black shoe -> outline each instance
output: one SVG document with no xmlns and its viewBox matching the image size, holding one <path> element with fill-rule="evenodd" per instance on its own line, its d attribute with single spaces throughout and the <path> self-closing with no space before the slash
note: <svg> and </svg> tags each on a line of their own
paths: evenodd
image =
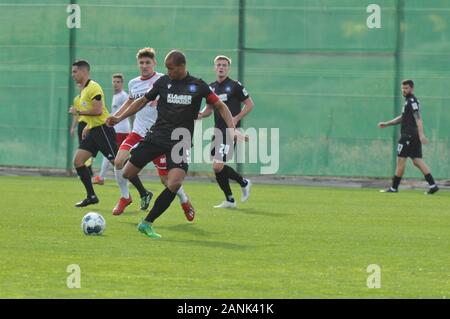
<svg viewBox="0 0 450 319">
<path fill-rule="evenodd" d="M 147 191 L 147 194 L 145 196 L 141 197 L 140 209 L 143 211 L 147 210 L 149 206 L 151 200 L 153 196 L 153 193 L 149 191 Z"/>
<path fill-rule="evenodd" d="M 436 193 L 438 190 L 439 192 L 439 187 L 437 186 L 435 186 L 431 188 L 426 192 L 424 193 L 430 195 Z"/>
<path fill-rule="evenodd" d="M 86 206 L 99 203 L 99 198 L 98 200 L 97 196 L 92 196 L 94 197 L 90 197 L 86 198 L 80 202 L 76 203 L 75 206 L 76 207 L 86 207 Z"/>
<path fill-rule="evenodd" d="M 398 191 L 398 190 L 391 187 L 386 190 L 380 190 L 381 193 L 397 193 Z"/>
</svg>

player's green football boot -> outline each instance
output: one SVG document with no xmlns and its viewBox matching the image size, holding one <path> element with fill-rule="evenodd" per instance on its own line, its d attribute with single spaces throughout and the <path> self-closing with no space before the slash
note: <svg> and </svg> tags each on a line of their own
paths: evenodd
<svg viewBox="0 0 450 319">
<path fill-rule="evenodd" d="M 142 233 L 151 238 L 155 239 L 163 237 L 161 235 L 156 233 L 153 228 L 152 225 L 153 224 L 148 222 L 144 220 L 138 225 L 138 231 Z"/>
<path fill-rule="evenodd" d="M 147 210 L 149 206 L 151 200 L 153 196 L 153 193 L 149 191 L 148 191 L 146 195 L 142 197 L 141 198 L 140 209 L 143 211 Z"/>
</svg>

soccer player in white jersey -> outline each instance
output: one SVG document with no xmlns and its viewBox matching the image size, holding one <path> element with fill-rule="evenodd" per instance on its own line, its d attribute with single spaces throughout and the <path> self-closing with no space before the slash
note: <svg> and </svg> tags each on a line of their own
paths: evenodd
<svg viewBox="0 0 450 319">
<path fill-rule="evenodd" d="M 122 74 L 118 73 L 112 75 L 112 84 L 114 92 L 113 99 L 112 97 L 111 112 L 112 114 L 116 113 L 119 109 L 128 99 L 128 95 L 123 89 L 124 78 Z M 116 141 L 119 147 L 129 134 L 131 130 L 130 122 L 127 120 L 119 123 L 114 127 L 116 134 Z M 112 166 L 107 158 L 103 157 L 101 168 L 99 175 L 93 177 L 93 184 L 103 185 L 105 177 L 108 171 Z"/>
<path fill-rule="evenodd" d="M 113 210 L 113 215 L 118 215 L 122 214 L 124 210 L 132 201 L 127 184 L 127 180 L 122 177 L 122 169 L 130 156 L 130 150 L 138 144 L 144 138 L 151 126 L 155 123 L 157 116 L 157 109 L 156 111 L 157 100 L 150 102 L 136 114 L 132 132 L 121 144 L 115 160 L 115 176 L 121 179 L 121 188 L 122 196 Z M 153 48 L 143 48 L 138 51 L 136 57 L 140 73 L 140 76 L 130 80 L 128 87 L 129 93 L 129 98 L 113 116 L 119 116 L 126 111 L 129 105 L 135 100 L 143 96 L 163 74 L 156 72 L 154 69 L 156 65 L 156 55 Z M 148 207 L 153 194 L 144 188 L 137 175 L 130 181 L 139 191 L 141 198 L 141 210 L 145 211 Z M 195 216 L 195 211 L 182 187 L 181 186 L 177 193 L 185 215 L 188 221 L 192 221 Z M 163 155 L 153 161 L 163 184 L 167 185 L 168 173 L 166 165 L 166 157 Z"/>
</svg>

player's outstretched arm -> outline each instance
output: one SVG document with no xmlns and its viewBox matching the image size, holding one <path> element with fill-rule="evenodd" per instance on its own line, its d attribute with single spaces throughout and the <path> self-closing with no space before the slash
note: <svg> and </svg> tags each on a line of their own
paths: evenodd
<svg viewBox="0 0 450 319">
<path fill-rule="evenodd" d="M 390 121 L 384 122 L 379 122 L 378 125 L 379 128 L 385 128 L 389 126 L 393 126 L 401 123 L 402 117 L 401 115 L 397 117 Z"/>
<path fill-rule="evenodd" d="M 118 123 L 127 118 L 135 114 L 145 106 L 149 101 L 145 96 L 142 96 L 142 97 L 138 99 L 133 101 L 120 116 L 111 116 L 107 118 L 106 123 L 109 126 L 113 126 Z"/>
<path fill-rule="evenodd" d="M 145 96 L 142 96 L 142 97 L 132 102 L 127 108 L 119 117 L 120 121 L 129 117 L 135 114 L 143 108 L 149 101 Z"/>
<path fill-rule="evenodd" d="M 118 117 L 122 115 L 126 110 L 133 102 L 134 100 L 130 98 L 128 98 L 122 105 L 122 106 L 112 115 Z"/>
</svg>

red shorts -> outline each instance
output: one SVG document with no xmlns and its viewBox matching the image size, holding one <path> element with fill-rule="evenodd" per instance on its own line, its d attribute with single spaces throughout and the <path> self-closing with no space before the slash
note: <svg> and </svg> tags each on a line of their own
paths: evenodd
<svg viewBox="0 0 450 319">
<path fill-rule="evenodd" d="M 166 163 L 166 159 L 165 155 L 161 155 L 161 156 L 153 160 L 153 163 L 155 167 L 158 171 L 159 176 L 164 176 L 168 175 L 167 165 Z"/>
<path fill-rule="evenodd" d="M 130 133 L 116 133 L 116 141 L 117 145 L 119 145 L 120 146 L 125 139 L 126 139 L 129 134 Z"/>
<path fill-rule="evenodd" d="M 134 147 L 141 141 L 143 140 L 143 137 L 142 137 L 138 134 L 134 132 L 130 133 L 130 135 L 129 133 L 120 145 L 119 150 L 122 150 L 129 151 Z M 166 163 L 166 159 L 165 155 L 161 155 L 161 156 L 153 160 L 153 163 L 158 172 L 159 176 L 164 176 L 168 175 L 168 172 Z"/>
<path fill-rule="evenodd" d="M 133 132 L 129 134 L 128 134 L 126 138 L 122 141 L 120 145 L 119 150 L 124 150 L 129 151 L 143 139 L 140 135 L 134 132 Z"/>
</svg>

